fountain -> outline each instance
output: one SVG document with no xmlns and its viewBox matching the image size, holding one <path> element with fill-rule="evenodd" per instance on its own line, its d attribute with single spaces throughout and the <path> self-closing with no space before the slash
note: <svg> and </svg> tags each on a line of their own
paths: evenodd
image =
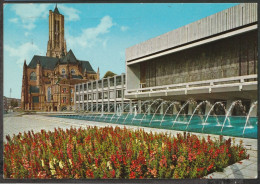
<svg viewBox="0 0 260 184">
<path fill-rule="evenodd" d="M 166 110 L 161 120 L 160 125 L 160 127 L 162 123 L 167 112 L 172 105 L 176 106 L 174 105 L 179 104 L 180 106 L 180 103 L 176 101 L 175 101 L 171 103 Z"/>
<path fill-rule="evenodd" d="M 239 100 L 232 102 L 232 103 L 228 110 L 226 114 L 225 119 L 222 126 L 221 130 L 221 134 L 222 134 L 223 129 L 225 125 L 225 123 L 227 119 L 227 117 L 228 117 L 230 113 L 233 109 L 236 104 L 238 104 L 242 105 L 242 104 L 241 100 Z M 230 120 L 229 123 L 228 127 L 232 127 L 231 122 L 230 124 Z"/>
<path fill-rule="evenodd" d="M 122 112 L 124 112 L 124 111 L 126 108 L 127 107 L 131 104 L 127 104 L 124 108 L 117 119 L 115 123 L 117 123 L 119 119 L 122 115 Z"/>
<path fill-rule="evenodd" d="M 141 111 L 142 110 L 142 106 L 147 103 L 151 101 L 152 100 L 147 100 L 145 101 L 141 104 L 142 105 L 138 107 L 138 111 Z M 135 115 L 132 119 L 131 124 L 133 124 L 133 120 L 134 121 L 136 116 L 138 113 L 137 114 L 137 110 L 135 107 Z"/>
<path fill-rule="evenodd" d="M 157 99 L 153 101 L 153 102 L 148 108 L 144 114 L 141 120 L 140 125 L 142 124 L 143 119 L 146 115 L 146 114 L 150 109 L 155 102 L 156 104 L 159 100 L 163 100 L 161 99 Z"/>
<path fill-rule="evenodd" d="M 209 105 L 210 106 L 211 106 L 210 102 L 206 100 L 207 101 L 200 102 L 196 107 L 192 114 L 192 116 L 191 116 L 187 125 L 185 131 L 187 131 L 187 129 L 195 113 L 200 106 L 205 103 Z"/>
<path fill-rule="evenodd" d="M 219 104 L 220 106 L 221 104 L 221 108 L 222 106 L 225 112 L 226 115 L 226 110 L 224 104 L 221 102 L 216 102 L 211 108 L 208 113 L 205 120 L 205 123 L 203 123 L 202 132 L 204 131 L 204 127 L 207 123 L 208 118 L 211 112 L 212 110 L 213 112 L 214 107 Z M 217 116 L 215 115 L 217 121 L 217 125 L 215 126 L 221 126 L 221 125 L 218 120 Z"/>
<path fill-rule="evenodd" d="M 181 108 L 176 117 L 174 121 L 173 122 L 172 128 L 173 128 L 177 120 L 177 119 L 182 111 L 186 106 L 192 102 L 193 103 L 195 102 L 191 99 L 189 99 Z"/>
<path fill-rule="evenodd" d="M 168 102 L 169 101 L 165 101 L 163 102 L 158 106 L 151 119 L 149 125 L 150 126 L 153 119 L 156 113 L 160 107 L 164 104 Z"/>
<path fill-rule="evenodd" d="M 135 117 L 134 115 L 135 118 L 137 112 L 136 109 L 136 105 L 135 105 L 131 108 L 135 110 L 134 113 Z M 124 124 L 127 118 L 131 112 L 131 109 L 126 116 L 123 122 L 123 124 Z"/>
<path fill-rule="evenodd" d="M 244 133 L 248 122 L 249 120 L 250 115 L 252 111 L 257 104 L 259 102 L 255 101 L 251 106 L 247 116 L 245 125 L 243 131 L 242 135 L 243 135 L 244 138 Z"/>
</svg>

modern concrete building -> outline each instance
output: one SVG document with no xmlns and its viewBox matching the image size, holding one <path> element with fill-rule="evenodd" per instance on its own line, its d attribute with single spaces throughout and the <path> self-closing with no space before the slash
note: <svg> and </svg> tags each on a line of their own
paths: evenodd
<svg viewBox="0 0 260 184">
<path fill-rule="evenodd" d="M 207 100 L 213 103 L 217 101 L 221 101 L 225 103 L 227 109 L 233 100 L 241 100 L 248 110 L 251 103 L 257 100 L 257 58 L 258 38 L 257 34 L 258 30 L 257 19 L 257 3 L 243 3 L 202 19 L 138 44 L 126 49 L 126 98 L 142 100 L 162 98 L 168 100 L 173 100 L 184 101 L 191 98 L 197 101 Z M 188 111 L 190 113 L 192 108 L 191 104 Z M 256 116 L 256 110 L 251 114 Z"/>
<path fill-rule="evenodd" d="M 112 77 L 105 78 L 85 83 L 78 84 L 74 85 L 76 90 L 74 98 L 75 104 L 75 109 L 77 110 L 81 110 L 95 112 L 114 112 L 118 109 L 125 110 L 123 111 L 128 111 L 130 106 L 130 104 L 129 106 L 131 100 L 125 98 L 125 75 L 123 72 L 123 74 Z"/>
</svg>

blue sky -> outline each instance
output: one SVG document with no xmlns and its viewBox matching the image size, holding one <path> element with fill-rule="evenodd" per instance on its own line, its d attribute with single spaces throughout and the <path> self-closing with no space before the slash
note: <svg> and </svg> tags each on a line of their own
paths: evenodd
<svg viewBox="0 0 260 184">
<path fill-rule="evenodd" d="M 95 72 L 100 67 L 101 78 L 109 70 L 117 74 L 125 73 L 125 49 L 139 43 L 200 19 L 236 5 L 237 4 L 219 3 L 190 4 L 184 3 L 180 4 L 176 3 L 168 4 L 163 3 L 159 4 L 154 4 L 58 4 L 58 8 L 61 14 L 65 15 L 65 37 L 67 44 L 67 50 L 72 49 L 76 57 L 81 60 L 89 60 Z M 25 58 L 28 65 L 34 55 L 46 55 L 48 38 L 48 19 L 49 9 L 54 10 L 56 4 L 4 4 L 4 96 L 10 97 L 10 88 L 12 88 L 12 97 L 21 98 L 22 74 L 22 68 Z"/>
</svg>

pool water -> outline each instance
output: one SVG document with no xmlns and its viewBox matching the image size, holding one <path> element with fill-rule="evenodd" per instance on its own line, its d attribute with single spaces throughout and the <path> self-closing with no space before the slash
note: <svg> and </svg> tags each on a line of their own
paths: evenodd
<svg viewBox="0 0 260 184">
<path fill-rule="evenodd" d="M 205 124 L 206 116 L 194 115 L 190 121 L 191 115 L 179 115 L 176 120 L 176 115 L 165 115 L 163 118 L 163 115 L 157 114 L 153 116 L 153 114 L 150 115 L 138 114 L 137 115 L 123 114 L 119 116 L 115 114 L 88 114 L 86 115 L 50 115 L 53 117 L 65 118 L 92 121 L 111 123 L 147 127 L 184 131 L 202 133 L 222 135 L 238 137 L 252 138 L 257 139 L 257 127 L 258 117 L 250 117 L 248 121 L 247 125 L 244 132 L 244 128 L 246 121 L 246 116 L 229 116 L 226 121 L 224 126 L 225 116 L 209 116 Z"/>
</svg>

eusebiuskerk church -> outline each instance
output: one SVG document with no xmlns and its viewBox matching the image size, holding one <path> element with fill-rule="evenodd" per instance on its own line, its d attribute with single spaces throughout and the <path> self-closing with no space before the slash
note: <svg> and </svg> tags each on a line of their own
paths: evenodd
<svg viewBox="0 0 260 184">
<path fill-rule="evenodd" d="M 74 91 L 75 93 L 74 85 L 76 84 L 99 79 L 99 68 L 96 73 L 89 62 L 90 61 L 83 61 L 76 58 L 72 50 L 67 51 L 66 42 L 64 38 L 64 16 L 59 11 L 56 4 L 55 11 L 49 10 L 49 40 L 47 46 L 47 51 L 46 56 L 42 56 L 34 55 L 28 66 L 24 60 L 22 85 L 21 100 L 21 106 L 23 110 L 57 111 L 59 111 L 71 108 L 74 104 Z"/>
</svg>

